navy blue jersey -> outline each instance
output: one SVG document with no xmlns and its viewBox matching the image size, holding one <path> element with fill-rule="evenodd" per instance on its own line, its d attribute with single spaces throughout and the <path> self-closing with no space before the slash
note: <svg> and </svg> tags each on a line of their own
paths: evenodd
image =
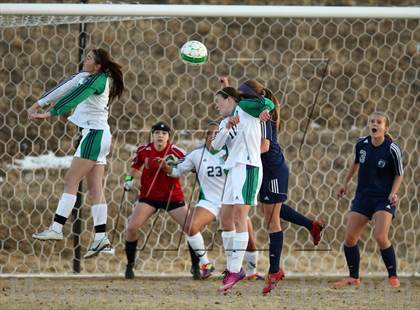
<svg viewBox="0 0 420 310">
<path fill-rule="evenodd" d="M 375 197 L 388 197 L 391 191 L 395 176 L 399 176 L 403 175 L 403 171 L 402 154 L 399 146 L 386 138 L 384 142 L 379 146 L 375 146 L 372 144 L 370 135 L 365 137 L 359 138 L 355 148 L 355 163 L 359 164 L 358 181 L 356 195 L 365 195 Z"/>
<path fill-rule="evenodd" d="M 270 146 L 267 152 L 261 154 L 261 158 L 263 167 L 268 168 L 273 165 L 282 165 L 285 161 L 283 153 L 279 144 L 277 140 L 277 130 L 275 121 L 261 122 L 262 139 L 268 139 L 270 142 Z"/>
</svg>

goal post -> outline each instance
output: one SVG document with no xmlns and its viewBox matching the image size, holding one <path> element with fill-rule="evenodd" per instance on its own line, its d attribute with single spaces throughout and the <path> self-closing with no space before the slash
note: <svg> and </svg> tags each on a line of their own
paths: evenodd
<svg viewBox="0 0 420 310">
<path fill-rule="evenodd" d="M 78 70 L 80 22 L 84 24 L 86 51 L 93 47 L 104 47 L 123 68 L 126 90 L 121 99 L 110 106 L 110 123 L 113 137 L 105 181 L 105 196 L 108 203 L 108 232 L 115 233 L 115 255 L 100 254 L 98 258 L 81 261 L 81 272 L 87 274 L 103 273 L 115 274 L 123 271 L 125 263 L 123 231 L 135 197 L 129 194 L 120 210 L 122 181 L 135 146 L 148 140 L 150 126 L 158 120 L 166 121 L 173 128 L 177 145 L 189 151 L 203 142 L 203 131 L 208 121 L 220 119 L 213 103 L 214 93 L 221 87 L 217 77 L 228 76 L 233 86 L 248 79 L 257 79 L 271 89 L 281 102 L 281 126 L 279 137 L 290 171 L 288 205 L 311 218 L 323 220 L 328 225 L 317 251 L 301 251 L 313 248 L 308 230 L 283 222 L 285 236 L 282 263 L 289 273 L 329 275 L 346 274 L 346 265 L 342 248 L 346 216 L 355 187 L 352 182 L 348 197 L 338 203 L 333 197 L 337 184 L 344 177 L 357 137 L 365 135 L 368 115 L 375 110 L 385 111 L 391 118 L 391 133 L 403 150 L 405 172 L 397 215 L 392 224 L 390 237 L 396 250 L 400 274 L 420 275 L 419 176 L 418 124 L 420 109 L 418 102 L 420 7 L 342 7 L 171 5 L 73 4 L 4 4 L 0 5 L 0 52 L 2 56 L 2 69 L 0 73 L 0 112 L 3 117 L 0 127 L 0 188 L 1 194 L 0 239 L 0 274 L 72 272 L 73 247 L 70 222 L 64 227 L 64 241 L 42 243 L 31 238 L 32 233 L 48 227 L 62 191 L 66 165 L 50 165 L 73 154 L 73 142 L 77 137 L 77 128 L 59 118 L 35 123 L 26 120 L 26 109 L 47 89 Z M 141 229 L 137 270 L 144 273 L 171 272 L 188 272 L 189 260 L 184 242 L 176 252 L 181 230 L 162 212 Z M 362 274 L 386 273 L 372 233 L 371 224 L 360 241 Z M 188 66 L 181 61 L 178 50 L 186 40 L 200 40 L 209 49 L 209 61 L 201 66 Z M 253 207 L 251 216 L 260 250 L 259 268 L 263 273 L 267 266 L 267 235 L 261 212 Z M 206 244 L 213 247 L 208 256 L 220 269 L 225 261 L 217 223 L 213 223 L 203 231 Z M 81 235 L 81 251 L 85 252 L 92 234 L 89 198 L 82 202 Z M 185 196 L 191 198 L 194 179 L 192 175 L 182 179 Z M 40 159 L 49 154 L 48 165 Z"/>
</svg>

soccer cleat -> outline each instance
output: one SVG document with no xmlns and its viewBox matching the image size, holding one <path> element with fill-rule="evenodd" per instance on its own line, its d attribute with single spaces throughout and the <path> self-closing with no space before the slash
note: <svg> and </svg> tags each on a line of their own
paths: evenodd
<svg viewBox="0 0 420 310">
<path fill-rule="evenodd" d="M 201 267 L 200 274 L 202 280 L 209 278 L 215 270 L 215 267 L 210 263 L 206 263 L 208 264 L 203 264 Z"/>
<path fill-rule="evenodd" d="M 42 240 L 44 241 L 47 240 L 62 240 L 63 238 L 63 233 L 61 232 L 56 232 L 50 228 L 40 233 L 35 233 L 31 236 L 35 239 Z"/>
<path fill-rule="evenodd" d="M 400 286 L 400 282 L 398 277 L 396 276 L 392 276 L 388 278 L 388 281 L 391 286 L 395 288 L 399 288 Z"/>
<path fill-rule="evenodd" d="M 245 277 L 245 272 L 241 267 L 241 270 L 240 271 L 236 273 L 227 271 L 227 272 L 222 282 L 223 284 L 222 286 L 218 288 L 218 292 L 223 292 L 225 293 L 231 289 L 234 285 Z"/>
<path fill-rule="evenodd" d="M 312 237 L 314 245 L 317 246 L 321 238 L 322 232 L 325 227 L 325 224 L 319 221 L 313 221 L 312 223 L 312 227 L 310 233 Z"/>
<path fill-rule="evenodd" d="M 245 277 L 243 280 L 252 281 L 260 281 L 264 280 L 264 277 L 262 276 L 257 272 L 258 273 L 254 273 L 250 275 L 246 276 Z"/>
<path fill-rule="evenodd" d="M 200 268 L 198 264 L 192 264 L 191 266 L 190 273 L 191 273 L 194 280 L 201 280 L 201 275 Z"/>
<path fill-rule="evenodd" d="M 347 277 L 346 277 L 342 279 L 336 282 L 335 282 L 334 286 L 336 287 L 340 287 L 354 285 L 355 287 L 359 287 L 361 282 L 359 278 Z"/>
<path fill-rule="evenodd" d="M 135 276 L 134 269 L 133 271 L 134 263 L 129 263 L 126 265 L 125 278 L 126 279 L 133 279 Z"/>
<path fill-rule="evenodd" d="M 89 247 L 87 252 L 84 256 L 84 258 L 91 258 L 95 256 L 101 252 L 105 248 L 110 246 L 110 243 L 106 235 L 102 239 L 98 240 L 94 240 Z"/>
<path fill-rule="evenodd" d="M 268 273 L 268 274 L 265 280 L 265 286 L 262 291 L 262 292 L 264 296 L 271 292 L 275 287 L 279 281 L 283 279 L 285 275 L 284 271 L 280 268 L 278 272 L 272 273 Z"/>
</svg>

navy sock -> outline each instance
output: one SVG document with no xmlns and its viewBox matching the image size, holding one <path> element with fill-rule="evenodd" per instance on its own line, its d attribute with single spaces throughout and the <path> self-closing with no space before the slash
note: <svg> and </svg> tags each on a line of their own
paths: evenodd
<svg viewBox="0 0 420 310">
<path fill-rule="evenodd" d="M 355 278 L 359 278 L 359 270 L 360 256 L 358 244 L 352 247 L 348 247 L 344 245 L 344 251 L 347 263 L 349 269 L 349 273 L 350 277 Z"/>
<path fill-rule="evenodd" d="M 190 254 L 192 265 L 197 266 L 198 266 L 200 261 L 199 257 L 198 257 L 193 249 L 188 242 L 187 242 Z"/>
<path fill-rule="evenodd" d="M 270 273 L 274 273 L 279 271 L 280 263 L 280 259 L 282 250 L 283 242 L 283 231 L 278 231 L 280 232 L 270 233 L 269 236 L 270 241 L 269 246 L 269 258 L 270 264 L 269 271 Z"/>
<path fill-rule="evenodd" d="M 127 263 L 130 264 L 134 264 L 137 246 L 138 241 L 136 240 L 134 241 L 126 241 L 125 244 L 125 250 L 127 258 Z"/>
<path fill-rule="evenodd" d="M 297 225 L 306 227 L 310 232 L 312 228 L 312 222 L 311 220 L 287 205 L 286 204 L 282 204 L 280 212 L 280 218 L 284 220 L 292 223 Z"/>
<path fill-rule="evenodd" d="M 393 246 L 392 245 L 386 249 L 380 250 L 381 252 L 382 257 L 388 272 L 389 277 L 396 276 L 397 274 L 397 267 L 395 253 Z"/>
</svg>

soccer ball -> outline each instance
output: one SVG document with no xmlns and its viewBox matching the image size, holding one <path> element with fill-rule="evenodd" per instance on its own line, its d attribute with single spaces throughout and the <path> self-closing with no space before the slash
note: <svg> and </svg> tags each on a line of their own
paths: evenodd
<svg viewBox="0 0 420 310">
<path fill-rule="evenodd" d="M 208 54 L 206 46 L 202 43 L 198 41 L 187 41 L 182 47 L 180 53 L 181 57 L 183 61 L 189 64 L 193 64 L 197 65 L 202 64 L 208 60 Z"/>
</svg>

